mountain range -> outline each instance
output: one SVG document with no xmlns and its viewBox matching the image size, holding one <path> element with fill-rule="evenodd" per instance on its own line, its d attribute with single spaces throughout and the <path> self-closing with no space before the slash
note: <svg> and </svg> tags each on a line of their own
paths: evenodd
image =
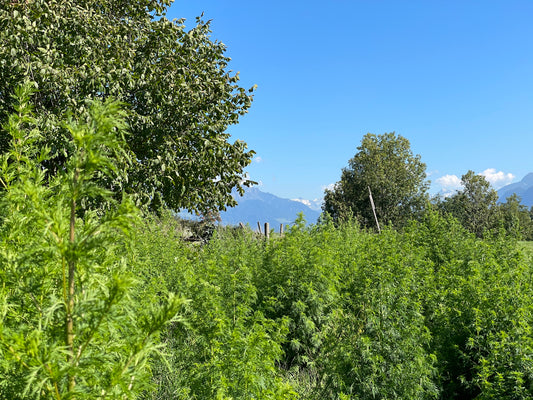
<svg viewBox="0 0 533 400">
<path fill-rule="evenodd" d="M 507 185 L 503 187 L 498 190 L 499 201 L 503 202 L 515 192 L 521 199 L 521 203 L 529 207 L 533 206 L 533 173 L 529 173 L 519 182 L 514 183 Z"/>
<path fill-rule="evenodd" d="M 247 189 L 242 197 L 237 194 L 233 194 L 238 203 L 238 205 L 220 213 L 222 224 L 227 225 L 236 225 L 240 223 L 249 224 L 252 228 L 256 228 L 258 221 L 262 226 L 267 221 L 273 229 L 277 229 L 281 223 L 285 225 L 294 223 L 299 213 L 303 213 L 305 218 L 308 223 L 316 223 L 321 212 L 317 201 L 309 201 L 301 199 L 292 200 L 279 197 L 269 193 L 263 192 L 257 188 L 253 187 Z"/>
</svg>

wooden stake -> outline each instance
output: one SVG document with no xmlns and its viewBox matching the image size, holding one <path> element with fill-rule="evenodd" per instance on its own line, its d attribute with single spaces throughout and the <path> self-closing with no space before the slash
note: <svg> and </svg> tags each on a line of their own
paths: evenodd
<svg viewBox="0 0 533 400">
<path fill-rule="evenodd" d="M 259 221 L 257 222 L 259 234 L 262 234 L 261 227 L 261 225 Z"/>
<path fill-rule="evenodd" d="M 374 203 L 370 187 L 369 185 L 368 187 L 370 199 L 370 201 L 372 209 L 375 219 L 377 225 L 378 233 L 380 233 L 380 227 L 376 212 Z"/>
<path fill-rule="evenodd" d="M 267 239 L 269 239 L 270 235 L 269 223 L 267 222 L 266 221 L 264 225 L 265 237 Z"/>
</svg>

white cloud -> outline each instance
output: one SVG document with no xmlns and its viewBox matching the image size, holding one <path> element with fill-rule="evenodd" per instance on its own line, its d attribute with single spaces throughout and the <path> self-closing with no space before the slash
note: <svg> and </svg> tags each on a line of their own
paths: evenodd
<svg viewBox="0 0 533 400">
<path fill-rule="evenodd" d="M 436 179 L 436 183 L 440 185 L 443 190 L 456 190 L 461 188 L 462 187 L 461 183 L 461 179 L 455 175 L 450 175 L 448 174 Z"/>
<path fill-rule="evenodd" d="M 479 175 L 484 176 L 487 181 L 492 185 L 494 189 L 498 189 L 512 182 L 515 177 L 513 174 L 500 171 L 498 171 L 494 168 L 489 168 L 478 174 Z M 462 189 L 461 178 L 455 175 L 447 174 L 435 180 L 435 183 L 441 187 L 440 193 L 445 197 L 447 197 Z"/>
<path fill-rule="evenodd" d="M 316 199 L 310 200 L 299 198 L 295 198 L 297 199 L 290 199 L 293 201 L 299 202 L 306 205 L 307 206 L 313 210 L 317 211 L 321 211 L 322 203 L 323 203 L 323 199 Z"/>
<path fill-rule="evenodd" d="M 451 195 L 458 190 L 462 188 L 461 179 L 455 175 L 447 174 L 435 180 L 436 184 L 438 184 L 441 188 L 441 193 L 446 197 Z"/>
<path fill-rule="evenodd" d="M 497 172 L 495 168 L 489 168 L 478 174 L 485 177 L 491 184 L 496 190 L 512 182 L 515 177 L 512 173 L 505 173 L 501 171 Z"/>
<path fill-rule="evenodd" d="M 303 205 L 311 206 L 311 201 L 309 200 L 298 198 L 294 199 L 290 199 L 293 201 L 299 202 L 305 204 Z"/>
<path fill-rule="evenodd" d="M 257 163 L 261 163 L 263 161 L 262 157 L 258 156 L 257 155 L 254 159 L 254 162 Z"/>
</svg>

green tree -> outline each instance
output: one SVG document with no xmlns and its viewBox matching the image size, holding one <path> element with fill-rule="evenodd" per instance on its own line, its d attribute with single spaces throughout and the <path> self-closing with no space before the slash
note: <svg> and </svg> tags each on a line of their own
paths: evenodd
<svg viewBox="0 0 533 400">
<path fill-rule="evenodd" d="M 463 226 L 478 237 L 482 237 L 485 232 L 496 227 L 497 221 L 497 203 L 498 197 L 497 193 L 491 186 L 484 176 L 478 174 L 470 170 L 461 177 L 461 182 L 464 189 L 445 199 L 439 206 L 442 210 L 451 214 L 460 221 Z"/>
<path fill-rule="evenodd" d="M 513 236 L 522 239 L 531 240 L 533 233 L 533 223 L 528 207 L 522 204 L 520 196 L 514 194 L 506 199 L 506 202 L 499 205 L 499 216 L 500 220 L 503 224 L 504 229 Z"/>
<path fill-rule="evenodd" d="M 128 123 L 129 127 L 128 146 L 133 163 L 122 178 L 106 179 L 101 182 L 118 193 L 122 189 L 137 196 L 137 201 L 155 207 L 163 204 L 174 209 L 186 208 L 192 211 L 209 211 L 235 204 L 231 191 L 251 184 L 242 171 L 250 162 L 253 155 L 242 141 L 229 142 L 227 127 L 238 122 L 238 118 L 247 112 L 252 100 L 251 92 L 238 86 L 238 74 L 230 73 L 224 43 L 210 41 L 210 25 L 198 19 L 192 30 L 185 29 L 184 20 L 169 21 L 164 15 L 172 0 L 115 1 L 111 0 L 32 0 L 30 1 L 0 1 L 0 122 L 14 110 L 10 95 L 17 84 L 27 78 L 33 82 L 38 91 L 32 100 L 36 113 L 41 116 L 42 144 L 51 148 L 50 157 L 45 166 L 51 175 L 60 172 L 74 150 L 62 122 L 66 109 L 81 112 L 87 108 L 86 99 L 113 97 L 129 105 Z M 0 153 L 6 153 L 10 145 L 9 134 L 0 130 Z"/>
<path fill-rule="evenodd" d="M 326 190 L 323 210 L 331 216 L 337 223 L 347 218 L 354 217 L 365 227 L 376 227 L 369 197 L 369 188 L 371 189 L 378 219 L 383 223 L 391 223 L 395 226 L 402 226 L 424 208 L 427 198 L 427 190 L 429 185 L 426 179 L 426 165 L 422 162 L 419 155 L 413 155 L 409 141 L 405 138 L 392 132 L 381 135 L 369 134 L 364 136 L 356 154 L 342 171 L 341 179 L 332 190 Z"/>
</svg>

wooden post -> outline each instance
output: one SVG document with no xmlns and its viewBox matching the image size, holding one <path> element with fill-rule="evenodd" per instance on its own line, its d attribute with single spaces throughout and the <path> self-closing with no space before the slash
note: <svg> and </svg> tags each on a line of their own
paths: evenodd
<svg viewBox="0 0 533 400">
<path fill-rule="evenodd" d="M 266 221 L 264 225 L 265 237 L 267 239 L 269 239 L 270 234 L 269 223 L 267 222 Z"/>
<path fill-rule="evenodd" d="M 261 225 L 259 221 L 257 222 L 259 234 L 262 234 L 261 227 Z"/>
<path fill-rule="evenodd" d="M 241 222 L 239 222 L 239 227 L 244 230 L 245 229 L 245 225 Z"/>
<path fill-rule="evenodd" d="M 380 233 L 380 227 L 376 212 L 374 202 L 373 200 L 371 190 L 369 185 L 368 187 L 369 193 L 372 210 L 374 215 L 375 219 L 377 225 L 378 233 Z"/>
<path fill-rule="evenodd" d="M 280 225 L 280 236 L 283 236 L 283 233 L 284 227 L 282 223 Z"/>
</svg>

